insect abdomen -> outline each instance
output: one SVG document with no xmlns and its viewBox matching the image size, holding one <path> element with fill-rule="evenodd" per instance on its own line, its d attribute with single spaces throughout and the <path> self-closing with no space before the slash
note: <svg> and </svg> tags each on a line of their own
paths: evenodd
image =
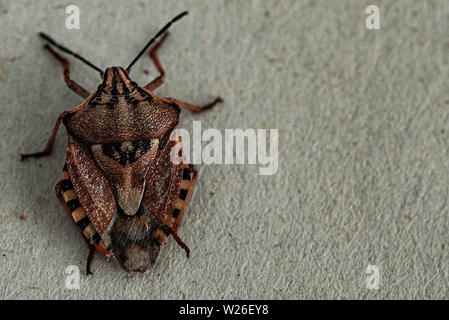
<svg viewBox="0 0 449 320">
<path fill-rule="evenodd" d="M 104 242 L 102 240 L 100 236 L 89 219 L 79 200 L 69 175 L 67 165 L 66 163 L 63 168 L 61 185 L 64 199 L 68 208 L 69 208 L 70 214 L 74 222 L 77 226 L 79 230 L 87 240 L 97 248 L 101 252 L 105 254 L 109 254 L 105 248 Z"/>
</svg>

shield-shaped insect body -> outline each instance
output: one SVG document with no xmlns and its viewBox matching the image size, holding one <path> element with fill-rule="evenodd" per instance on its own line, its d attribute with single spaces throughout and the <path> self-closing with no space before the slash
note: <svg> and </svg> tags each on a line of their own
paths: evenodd
<svg viewBox="0 0 449 320">
<path fill-rule="evenodd" d="M 95 251 L 115 257 L 125 270 L 144 272 L 156 261 L 161 246 L 170 234 L 189 256 L 190 250 L 176 234 L 193 190 L 197 175 L 196 167 L 186 162 L 180 163 L 172 162 L 170 156 L 171 150 L 179 141 L 170 141 L 170 134 L 178 127 L 181 108 L 186 108 L 197 113 L 208 109 L 221 102 L 220 98 L 201 108 L 174 99 L 159 97 L 152 92 L 164 82 L 165 74 L 156 52 L 167 36 L 166 31 L 171 24 L 188 13 L 184 11 L 162 28 L 149 42 L 127 68 L 111 67 L 103 71 L 88 61 L 57 43 L 45 34 L 39 34 L 51 44 L 45 46 L 55 58 L 60 61 L 64 69 L 64 78 L 68 86 L 86 100 L 71 111 L 64 112 L 58 117 L 52 134 L 45 149 L 38 153 L 22 155 L 22 160 L 31 157 L 40 157 L 50 154 L 61 121 L 65 126 L 68 134 L 66 163 L 64 167 L 61 180 L 56 186 L 56 194 L 88 245 L 89 253 L 86 271 L 90 274 L 90 263 Z M 100 72 L 103 81 L 92 95 L 70 79 L 68 60 L 56 53 L 50 45 L 76 57 Z M 129 78 L 130 68 L 146 50 L 162 34 L 162 39 L 151 49 L 150 56 L 160 73 L 158 77 L 142 88 Z"/>
</svg>

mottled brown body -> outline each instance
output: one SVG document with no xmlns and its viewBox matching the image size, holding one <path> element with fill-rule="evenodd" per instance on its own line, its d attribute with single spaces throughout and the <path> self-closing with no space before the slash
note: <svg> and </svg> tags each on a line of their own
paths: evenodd
<svg viewBox="0 0 449 320">
<path fill-rule="evenodd" d="M 164 82 L 165 75 L 156 53 L 167 34 L 160 40 L 149 53 L 161 75 L 142 88 L 129 78 L 129 66 L 126 71 L 120 67 L 111 67 L 102 72 L 103 82 L 94 93 L 90 94 L 70 79 L 68 61 L 46 46 L 53 56 L 61 62 L 64 68 L 64 78 L 68 86 L 86 100 L 71 111 L 62 113 L 58 118 L 46 148 L 41 152 L 22 156 L 22 158 L 44 156 L 50 153 L 59 126 L 62 121 L 68 132 L 67 157 L 61 180 L 56 186 L 57 197 L 67 211 L 90 248 L 87 269 L 90 274 L 90 261 L 95 250 L 109 256 L 114 256 L 125 270 L 143 272 L 156 261 L 161 246 L 169 235 L 173 235 L 178 244 L 189 254 L 190 250 L 180 239 L 177 232 L 194 187 L 197 175 L 196 167 L 186 163 L 176 164 L 171 161 L 170 152 L 178 141 L 172 141 L 168 138 L 178 125 L 181 106 L 195 112 L 200 112 L 210 108 L 222 100 L 218 98 L 212 103 L 203 107 L 197 107 L 176 100 L 157 96 L 152 91 Z M 41 36 L 60 49 L 76 56 L 67 49 L 57 44 L 45 34 Z M 183 13 L 174 18 L 172 22 L 187 14 Z M 168 29 L 169 23 L 157 35 Z"/>
</svg>

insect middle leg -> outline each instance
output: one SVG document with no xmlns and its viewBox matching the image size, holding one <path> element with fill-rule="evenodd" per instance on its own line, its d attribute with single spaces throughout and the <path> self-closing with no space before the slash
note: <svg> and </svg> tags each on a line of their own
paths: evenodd
<svg viewBox="0 0 449 320">
<path fill-rule="evenodd" d="M 213 102 L 203 106 L 195 106 L 188 103 L 183 102 L 173 98 L 165 98 L 163 99 L 169 103 L 174 103 L 179 106 L 187 109 L 194 113 L 200 113 L 207 110 L 212 108 L 213 107 L 217 104 L 223 102 L 223 100 L 219 97 L 217 97 Z"/>
<path fill-rule="evenodd" d="M 37 158 L 50 155 L 56 136 L 62 120 L 64 116 L 68 114 L 68 112 L 62 112 L 58 117 L 55 124 L 52 132 L 46 146 L 43 151 L 34 153 L 26 154 L 21 154 L 21 159 L 22 161 L 30 157 L 34 157 Z"/>
<path fill-rule="evenodd" d="M 58 54 L 57 54 L 48 44 L 44 46 L 44 49 L 46 49 L 62 64 L 64 75 L 64 79 L 68 87 L 83 98 L 84 99 L 85 99 L 90 95 L 88 91 L 83 88 L 74 81 L 70 79 L 70 64 L 68 60 Z"/>
</svg>

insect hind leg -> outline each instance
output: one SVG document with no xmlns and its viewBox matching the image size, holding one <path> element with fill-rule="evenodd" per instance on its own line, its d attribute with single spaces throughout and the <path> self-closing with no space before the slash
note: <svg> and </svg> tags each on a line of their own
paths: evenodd
<svg viewBox="0 0 449 320">
<path fill-rule="evenodd" d="M 88 245 L 89 247 L 89 251 L 87 259 L 86 268 L 86 274 L 89 275 L 93 275 L 93 273 L 91 271 L 91 264 L 96 250 L 95 246 L 89 243 Z"/>
<path fill-rule="evenodd" d="M 171 230 L 171 234 L 172 234 L 175 240 L 178 244 L 182 248 L 185 250 L 187 258 L 191 257 L 190 256 L 190 250 L 188 246 L 183 242 L 174 230 Z"/>
</svg>

